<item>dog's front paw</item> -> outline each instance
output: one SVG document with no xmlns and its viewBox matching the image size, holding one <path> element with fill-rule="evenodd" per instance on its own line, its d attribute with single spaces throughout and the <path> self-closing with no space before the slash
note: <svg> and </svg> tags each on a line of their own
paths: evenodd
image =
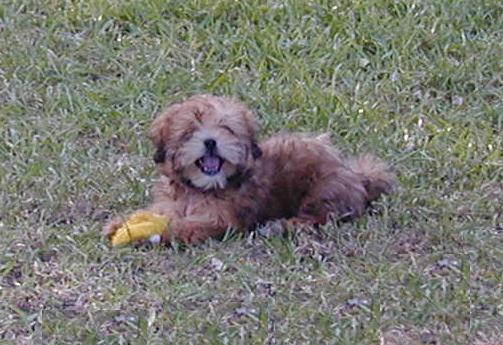
<svg viewBox="0 0 503 345">
<path fill-rule="evenodd" d="M 103 236 L 109 240 L 123 224 L 124 222 L 123 218 L 119 217 L 115 217 L 109 221 L 105 226 L 102 232 Z"/>
</svg>

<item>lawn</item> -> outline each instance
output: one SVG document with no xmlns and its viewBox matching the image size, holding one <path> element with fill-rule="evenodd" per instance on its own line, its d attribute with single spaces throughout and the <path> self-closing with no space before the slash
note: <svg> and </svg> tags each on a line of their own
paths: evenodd
<svg viewBox="0 0 503 345">
<path fill-rule="evenodd" d="M 500 0 L 473 0 L 266 1 L 84 1 L 0 1 L 0 343 L 13 344 L 397 344 L 503 344 L 503 5 Z M 399 176 L 400 190 L 375 204 L 379 212 L 349 224 L 327 226 L 283 237 L 266 238 L 256 231 L 242 238 L 231 234 L 225 239 L 186 248 L 110 248 L 99 234 L 106 219 L 146 205 L 151 199 L 150 187 L 157 177 L 146 132 L 157 111 L 169 103 L 200 92 L 237 96 L 257 112 L 264 137 L 281 130 L 330 132 L 333 142 L 347 153 L 371 151 L 391 163 Z"/>
</svg>

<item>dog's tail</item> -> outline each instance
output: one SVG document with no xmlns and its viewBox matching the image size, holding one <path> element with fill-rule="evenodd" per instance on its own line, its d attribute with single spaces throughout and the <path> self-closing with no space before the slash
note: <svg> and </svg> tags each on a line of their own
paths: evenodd
<svg viewBox="0 0 503 345">
<path fill-rule="evenodd" d="M 361 156 L 347 159 L 347 164 L 350 169 L 362 177 L 362 183 L 368 194 L 368 203 L 376 199 L 382 194 L 389 194 L 393 192 L 398 185 L 396 176 L 390 169 L 387 164 L 370 154 L 366 154 Z"/>
</svg>

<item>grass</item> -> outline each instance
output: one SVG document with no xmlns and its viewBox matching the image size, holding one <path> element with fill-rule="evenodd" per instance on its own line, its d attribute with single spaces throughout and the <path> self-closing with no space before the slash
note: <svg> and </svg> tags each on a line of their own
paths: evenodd
<svg viewBox="0 0 503 345">
<path fill-rule="evenodd" d="M 320 2 L 238 1 L 26 1 L 1 1 L 0 7 L 0 342 L 22 344 L 101 343 L 162 344 L 502 344 L 503 304 L 503 156 L 503 6 L 499 0 L 421 1 L 387 0 Z M 264 238 L 255 233 L 187 248 L 110 249 L 100 237 L 101 226 L 111 214 L 124 213 L 147 204 L 151 197 L 149 188 L 156 177 L 151 157 L 153 151 L 144 133 L 158 110 L 167 103 L 198 92 L 235 95 L 256 110 L 266 136 L 283 129 L 331 133 L 335 143 L 348 153 L 372 151 L 391 162 L 400 175 L 401 189 L 397 195 L 380 201 L 381 214 L 338 227 L 332 225 L 286 238 Z"/>
</svg>

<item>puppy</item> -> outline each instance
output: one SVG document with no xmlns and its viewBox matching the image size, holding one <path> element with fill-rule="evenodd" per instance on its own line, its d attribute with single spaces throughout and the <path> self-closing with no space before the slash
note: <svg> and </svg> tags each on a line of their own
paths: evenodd
<svg viewBox="0 0 503 345">
<path fill-rule="evenodd" d="M 162 176 L 160 180 L 154 187 L 154 202 L 146 210 L 165 215 L 170 218 L 170 225 L 162 239 L 166 243 L 176 240 L 188 243 L 198 243 L 211 237 L 220 238 L 230 227 L 242 232 L 272 220 L 279 220 L 284 224 L 312 226 L 325 223 L 331 218 L 345 221 L 361 216 L 368 205 L 382 194 L 391 192 L 397 180 L 385 164 L 370 155 L 366 155 L 356 158 L 344 158 L 330 142 L 328 136 L 311 137 L 299 134 L 277 135 L 259 144 L 256 138 L 258 127 L 253 114 L 245 105 L 227 98 L 208 95 L 198 95 L 168 107 L 153 123 L 150 136 L 156 149 L 154 160 Z M 106 236 L 112 236 L 124 219 L 114 219 L 106 226 L 104 232 Z"/>
</svg>

